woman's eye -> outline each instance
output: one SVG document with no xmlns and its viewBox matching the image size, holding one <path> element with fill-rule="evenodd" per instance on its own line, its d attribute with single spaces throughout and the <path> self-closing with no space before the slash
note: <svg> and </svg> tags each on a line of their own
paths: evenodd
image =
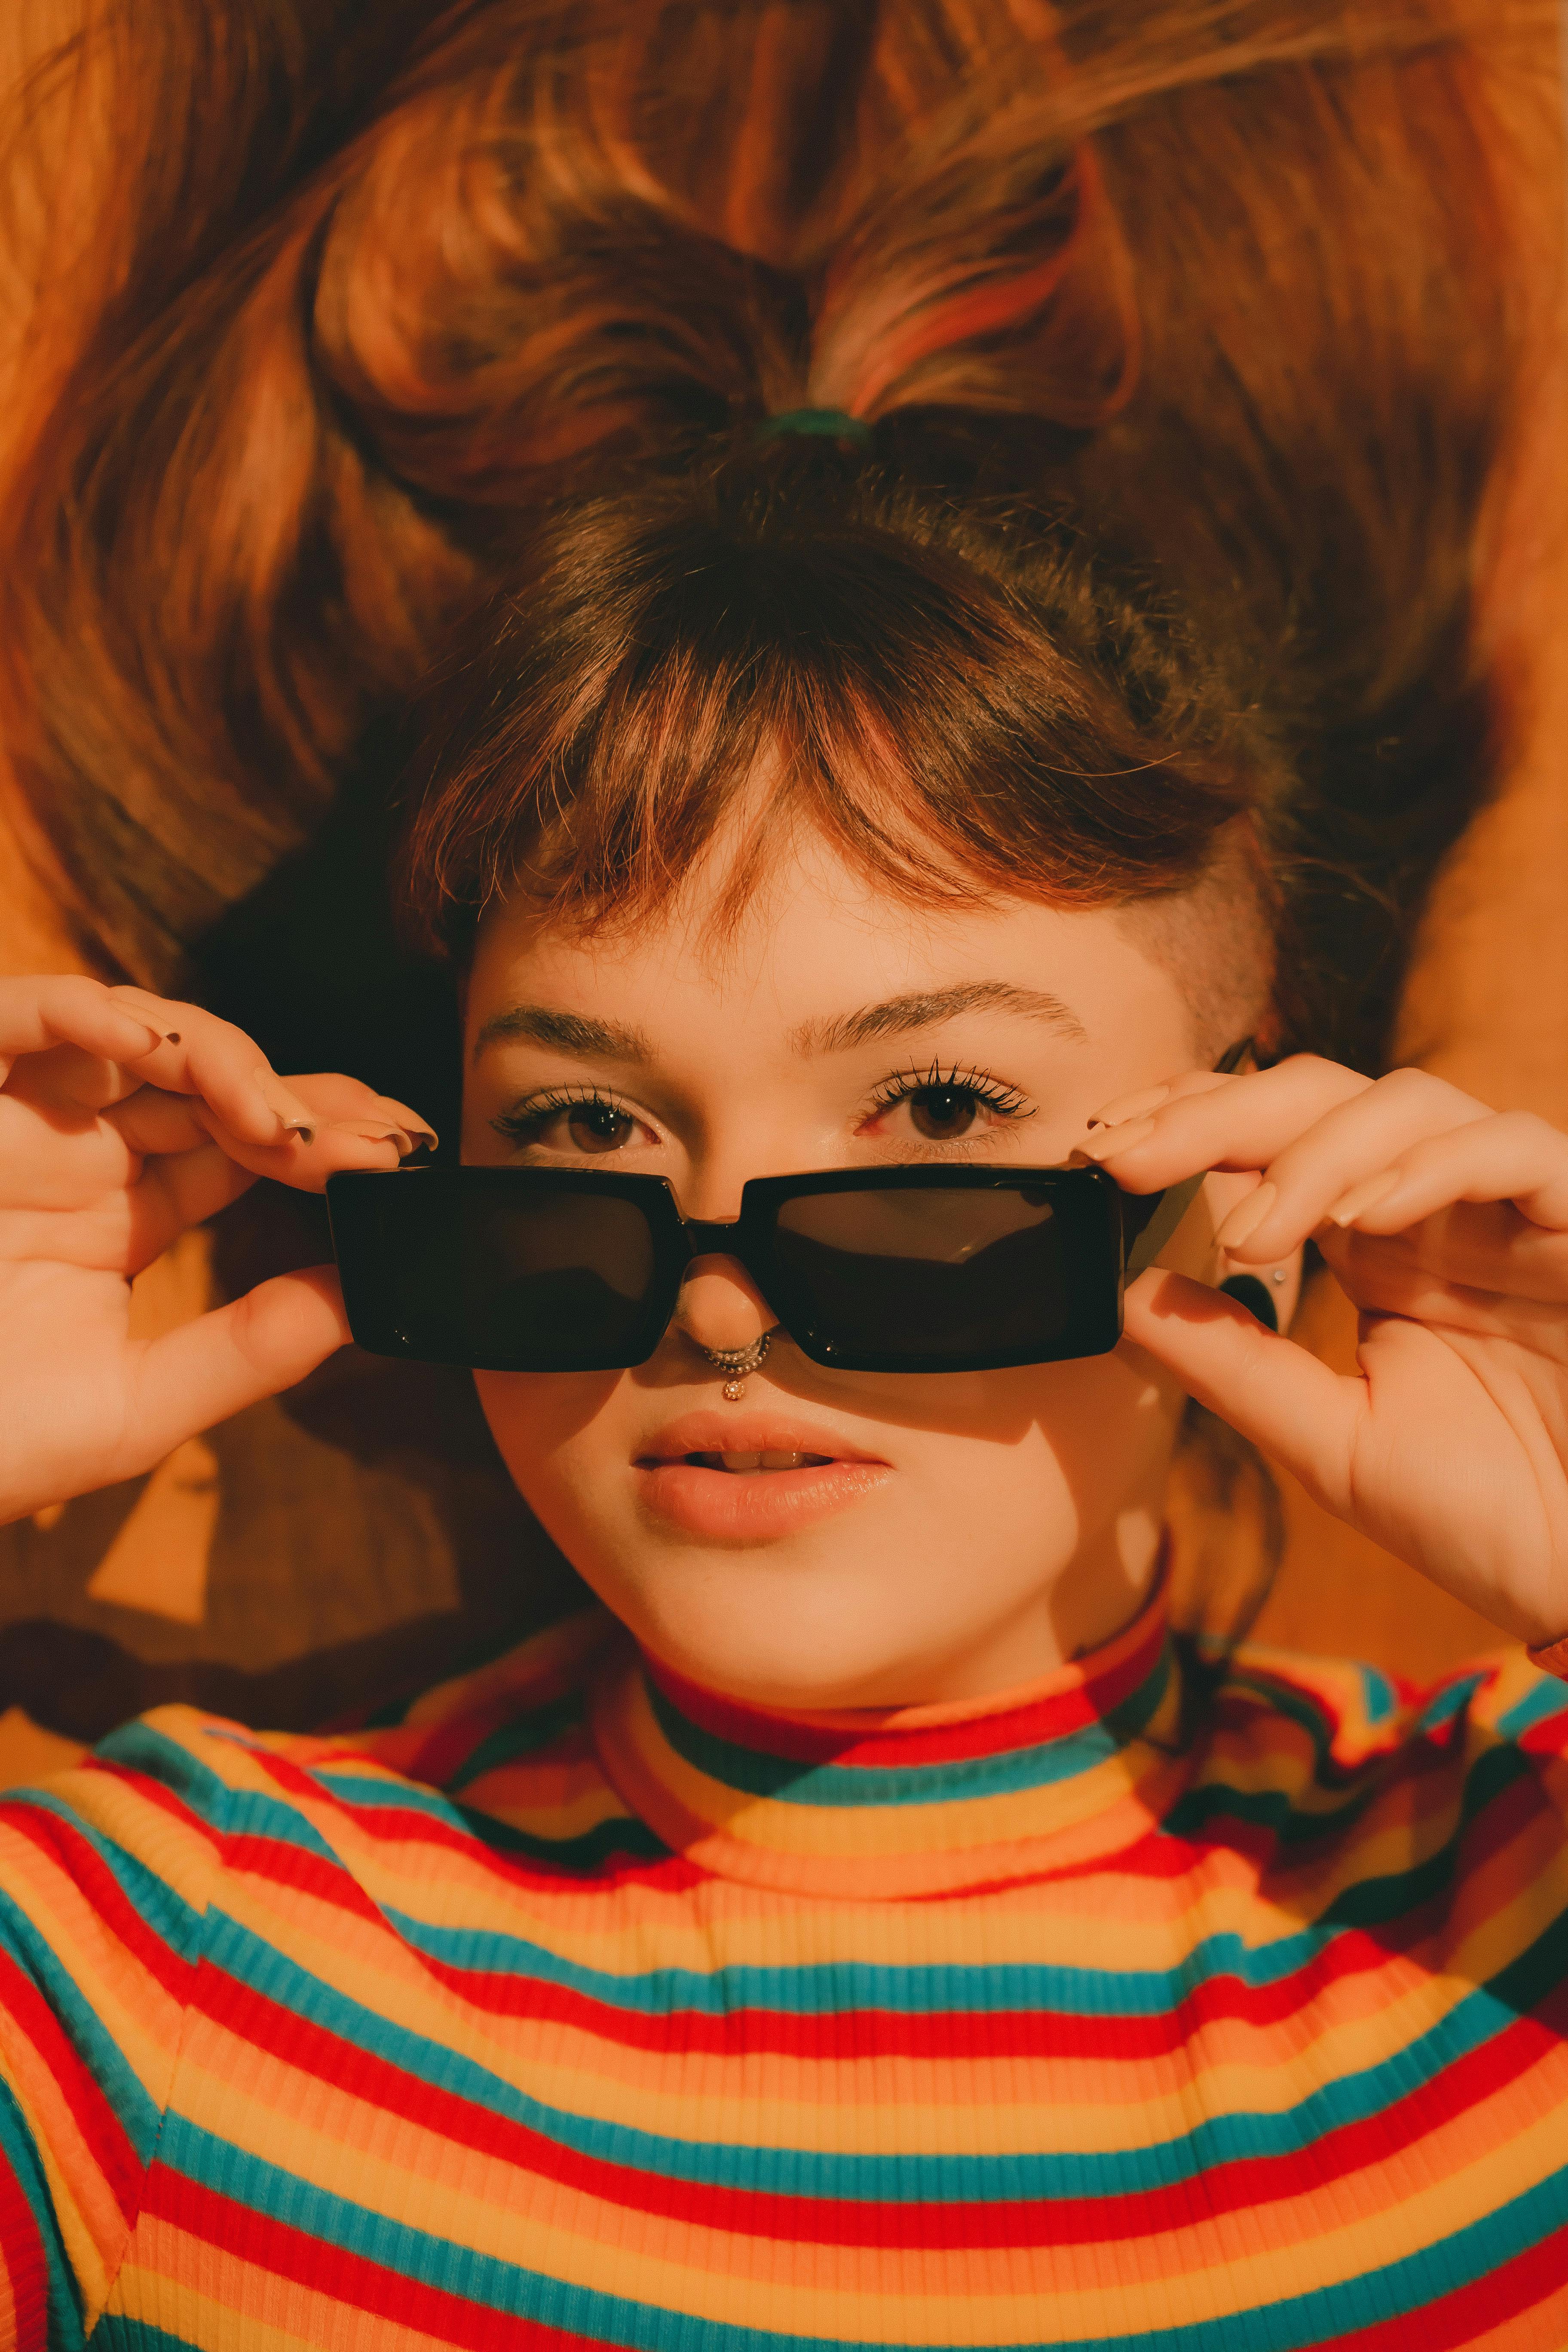
<svg viewBox="0 0 1568 2352">
<path fill-rule="evenodd" d="M 973 1089 L 959 1085 L 930 1085 L 914 1089 L 905 1097 L 912 1125 L 923 1139 L 939 1141 L 957 1140 L 970 1132 L 977 1121 L 981 1107 L 979 1098 Z"/>
<path fill-rule="evenodd" d="M 516 1149 L 576 1153 L 589 1158 L 619 1151 L 642 1137 L 645 1141 L 654 1140 L 635 1116 L 609 1101 L 592 1096 L 542 1102 L 500 1114 L 492 1123 L 497 1132 Z"/>
<path fill-rule="evenodd" d="M 637 1124 L 630 1116 L 607 1103 L 595 1101 L 576 1104 L 559 1116 L 573 1148 L 585 1154 L 602 1154 L 620 1150 L 632 1139 Z"/>
<path fill-rule="evenodd" d="M 888 1139 L 911 1132 L 921 1140 L 939 1145 L 978 1140 L 1003 1125 L 1028 1116 L 1030 1107 L 1016 1087 L 978 1073 L 952 1070 L 945 1076 L 934 1067 L 922 1074 L 911 1073 L 889 1082 L 878 1103 L 868 1129 Z"/>
</svg>

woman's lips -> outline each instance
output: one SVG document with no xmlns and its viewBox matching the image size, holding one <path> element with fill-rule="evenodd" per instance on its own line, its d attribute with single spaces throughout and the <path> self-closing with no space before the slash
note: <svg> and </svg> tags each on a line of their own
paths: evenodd
<svg viewBox="0 0 1568 2352">
<path fill-rule="evenodd" d="M 782 1415 L 700 1412 L 682 1417 L 652 1438 L 635 1460 L 634 1470 L 645 1509 L 688 1532 L 714 1540 L 758 1540 L 784 1534 L 847 1508 L 876 1490 L 892 1475 L 891 1466 L 826 1428 Z"/>
</svg>

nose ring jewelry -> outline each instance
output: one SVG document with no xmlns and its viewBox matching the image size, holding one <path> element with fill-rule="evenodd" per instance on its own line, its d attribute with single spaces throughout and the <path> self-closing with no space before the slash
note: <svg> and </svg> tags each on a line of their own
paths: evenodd
<svg viewBox="0 0 1568 2352">
<path fill-rule="evenodd" d="M 714 1370 L 724 1375 L 723 1397 L 730 1402 L 739 1402 L 743 1395 L 745 1377 L 759 1369 L 767 1356 L 771 1343 L 772 1331 L 765 1331 L 745 1348 L 735 1349 L 715 1349 L 701 1346 L 701 1351 Z"/>
</svg>

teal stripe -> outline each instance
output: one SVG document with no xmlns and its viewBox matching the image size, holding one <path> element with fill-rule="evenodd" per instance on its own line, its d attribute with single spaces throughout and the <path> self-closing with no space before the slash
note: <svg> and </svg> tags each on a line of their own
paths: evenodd
<svg viewBox="0 0 1568 2352">
<path fill-rule="evenodd" d="M 48 2352 L 80 2352 L 86 2342 L 79 2284 L 65 2251 L 53 2205 L 48 2178 L 41 2162 L 37 2143 L 8 2083 L 0 2077 L 0 2166 L 11 2173 L 37 2225 L 44 2259 L 47 2300 Z"/>
<path fill-rule="evenodd" d="M 173 2116 L 161 2158 L 174 2169 L 318 2241 L 377 2263 L 396 2275 L 460 2294 L 484 2311 L 565 2329 L 574 2340 L 631 2347 L 631 2352 L 822 2352 L 825 2338 L 701 2320 L 554 2281 L 398 2223 L 268 2166 Z M 1053 2340 L 1053 2352 L 1308 2352 L 1373 2324 L 1403 2317 L 1480 2278 L 1546 2239 L 1568 2221 L 1568 2175 L 1563 2173 L 1436 2245 L 1360 2278 L 1220 2319 L 1110 2338 Z M 120 2324 L 116 2336 L 105 2335 L 106 2321 L 94 2343 L 140 2352 L 147 2339 Z M 890 2352 L 887 2344 L 835 2336 L 837 2352 Z M 994 2343 L 988 2352 L 1018 2352 L 1020 2338 Z M 961 2352 L 935 2345 L 927 2352 Z"/>
<path fill-rule="evenodd" d="M 1143 1731 L 1165 1695 L 1173 1667 L 1168 1643 L 1152 1672 L 1121 1706 L 1082 1729 L 1032 1746 L 971 1758 L 893 1769 L 801 1761 L 740 1747 L 690 1721 L 651 1680 L 645 1685 L 664 1738 L 688 1764 L 727 1788 L 755 1796 L 815 1808 L 902 1807 L 972 1801 L 1051 1787 L 1081 1775 L 1117 1754 Z"/>
<path fill-rule="evenodd" d="M 571 1691 L 551 1705 L 500 1724 L 475 1747 L 460 1768 L 447 1777 L 443 1785 L 451 1792 L 458 1791 L 487 1772 L 503 1768 L 551 1744 L 583 1719 L 582 1694 Z"/>
<path fill-rule="evenodd" d="M 1307 1843 L 1336 1836 L 1387 1791 L 1389 1779 L 1386 1759 L 1382 1770 L 1367 1772 L 1349 1801 L 1328 1812 L 1298 1811 L 1288 1790 L 1239 1791 L 1222 1781 L 1200 1782 L 1184 1793 L 1164 1817 L 1161 1832 L 1201 1845 L 1216 1842 L 1214 1826 L 1229 1816 L 1267 1829 L 1283 1843 Z M 1427 1896 L 1452 1870 L 1457 1843 L 1469 1824 L 1515 1780 L 1531 1770 L 1530 1759 L 1516 1748 L 1499 1743 L 1479 1753 L 1457 1794 L 1455 1830 L 1447 1842 L 1425 1863 L 1407 1871 L 1354 1883 L 1321 1915 L 1324 1924 L 1370 1924 L 1396 1916 Z"/>
<path fill-rule="evenodd" d="M 1461 1675 L 1441 1685 L 1426 1702 L 1414 1721 L 1416 1733 L 1428 1733 L 1441 1727 L 1468 1708 L 1487 1677 L 1482 1670 Z"/>
<path fill-rule="evenodd" d="M 151 2158 L 161 2119 L 160 2109 L 147 2095 L 132 2068 L 84 1996 L 81 1989 L 49 1945 L 7 1893 L 0 1891 L 0 1947 L 31 1981 L 106 2098 L 138 2159 L 144 2165 Z"/>
<path fill-rule="evenodd" d="M 1362 1685 L 1363 1706 L 1368 1723 L 1375 1727 L 1391 1720 L 1400 1712 L 1402 1704 L 1398 1692 L 1390 1678 L 1369 1664 L 1358 1661 L 1356 1668 Z"/>
<path fill-rule="evenodd" d="M 83 1816 L 58 1792 L 46 1789 L 29 1792 L 23 1801 L 7 1795 L 7 1805 L 24 1801 L 29 1811 L 58 1822 L 91 1851 L 153 1937 L 164 1944 L 178 1959 L 193 1960 L 198 1952 L 203 1930 L 203 1914 L 187 1904 L 170 1883 L 150 1870 L 139 1855 Z M 212 1856 L 215 1880 L 222 1867 L 218 1853 Z"/>
<path fill-rule="evenodd" d="M 1497 1719 L 1497 1735 L 1506 1739 L 1516 1740 L 1541 1723 L 1551 1720 L 1568 1710 L 1568 1684 L 1558 1678 L 1542 1675 L 1538 1683 Z"/>
<path fill-rule="evenodd" d="M 776 2194 L 804 2194 L 846 2203 L 986 2203 L 1000 2200 L 1104 2199 L 1184 2183 L 1226 2162 L 1294 2157 L 1342 2126 L 1366 2120 L 1440 2078 L 1445 2068 L 1505 2030 L 1518 2017 L 1517 2004 L 1479 1987 L 1427 2033 L 1382 2063 L 1311 2093 L 1284 2112 L 1216 2115 L 1174 2138 L 1141 2147 L 1065 2155 L 1041 2150 L 998 2156 L 859 2156 L 721 2143 L 693 2143 L 572 2115 L 548 2105 L 439 2042 L 399 2028 L 305 1972 L 247 1932 L 235 1927 L 215 1942 L 211 1959 L 293 2011 L 426 2083 L 586 2157 L 692 2184 Z M 1561 1980 L 1568 1965 L 1568 1920 L 1561 1920 L 1536 1957 L 1534 1974 L 1544 1985 Z M 718 1984 L 726 2014 L 737 2011 L 736 1988 L 726 1976 Z M 679 2053 L 680 2024 L 672 2019 L 672 2052 Z"/>
</svg>

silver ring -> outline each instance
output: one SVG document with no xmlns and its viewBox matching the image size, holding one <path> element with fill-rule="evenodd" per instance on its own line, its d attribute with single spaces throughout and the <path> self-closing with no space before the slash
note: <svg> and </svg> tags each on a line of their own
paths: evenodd
<svg viewBox="0 0 1568 2352">
<path fill-rule="evenodd" d="M 769 1352 L 772 1333 L 770 1329 L 744 1348 L 738 1349 L 713 1349 L 698 1343 L 703 1354 L 714 1370 L 731 1381 L 738 1381 L 759 1369 Z"/>
</svg>

